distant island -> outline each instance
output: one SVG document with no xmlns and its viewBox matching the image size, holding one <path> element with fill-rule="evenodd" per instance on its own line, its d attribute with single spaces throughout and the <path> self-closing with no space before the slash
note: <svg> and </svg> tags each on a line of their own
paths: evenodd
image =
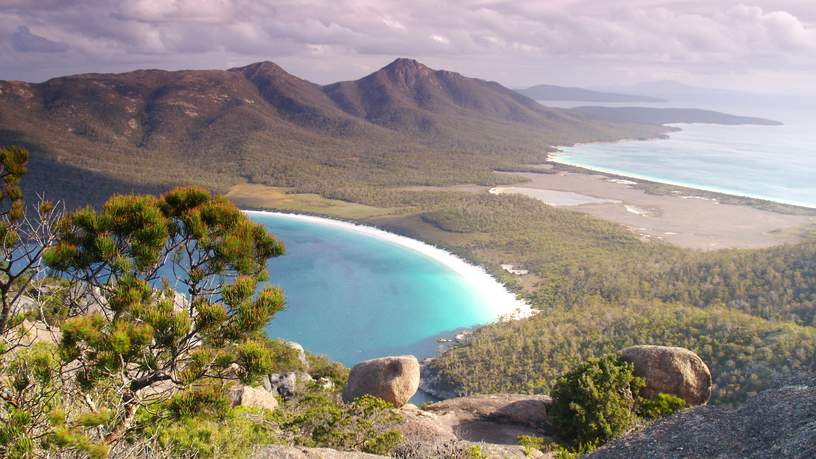
<svg viewBox="0 0 816 459">
<path fill-rule="evenodd" d="M 518 89 L 517 92 L 532 99 L 540 101 L 570 101 L 593 102 L 604 102 L 627 103 L 643 102 L 650 103 L 665 102 L 665 100 L 658 98 L 649 96 L 596 91 L 580 88 L 541 84 L 524 89 Z"/>
<path fill-rule="evenodd" d="M 676 123 L 702 123 L 728 125 L 759 125 L 776 126 L 784 124 L 774 120 L 761 118 L 735 115 L 709 110 L 681 108 L 622 107 L 578 107 L 570 110 L 591 120 L 620 123 L 650 124 L 657 125 Z"/>
</svg>

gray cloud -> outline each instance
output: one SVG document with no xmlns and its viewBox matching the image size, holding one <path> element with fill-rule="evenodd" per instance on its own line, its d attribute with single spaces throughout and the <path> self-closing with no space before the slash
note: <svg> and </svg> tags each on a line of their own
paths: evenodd
<svg viewBox="0 0 816 459">
<path fill-rule="evenodd" d="M 517 85 L 543 82 L 601 84 L 600 78 L 625 80 L 675 78 L 724 85 L 782 84 L 803 86 L 816 67 L 816 12 L 811 0 L 553 0 L 467 0 L 443 2 L 432 0 L 125 0 L 0 0 L 0 30 L 16 30 L 0 37 L 0 77 L 38 79 L 81 70 L 104 71 L 146 66 L 221 68 L 260 59 L 273 59 L 303 76 L 321 82 L 360 76 L 397 56 L 415 57 L 432 64 Z M 65 51 L 62 60 L 37 55 L 43 52 Z"/>
<path fill-rule="evenodd" d="M 63 52 L 69 49 L 64 44 L 49 40 L 45 38 L 32 33 L 26 26 L 19 26 L 15 32 L 10 37 L 11 44 L 14 50 L 25 53 L 52 53 Z"/>
</svg>

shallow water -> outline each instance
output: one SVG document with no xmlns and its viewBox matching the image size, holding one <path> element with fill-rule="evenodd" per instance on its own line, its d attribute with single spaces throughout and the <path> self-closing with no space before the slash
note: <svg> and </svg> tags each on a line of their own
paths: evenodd
<svg viewBox="0 0 816 459">
<path fill-rule="evenodd" d="M 785 126 L 731 126 L 696 124 L 677 125 L 682 131 L 670 134 L 668 139 L 644 141 L 626 141 L 614 143 L 583 144 L 572 147 L 564 147 L 554 160 L 562 163 L 636 178 L 809 207 L 816 207 L 816 131 L 813 127 L 816 122 L 816 111 L 799 110 L 725 108 L 721 111 L 772 118 L 784 122 Z"/>
<path fill-rule="evenodd" d="M 435 338 L 454 335 L 458 330 L 491 322 L 518 305 L 512 295 L 476 267 L 455 269 L 435 258 L 403 245 L 348 228 L 259 213 L 249 213 L 252 219 L 263 224 L 286 244 L 287 255 L 270 260 L 268 265 L 271 282 L 284 287 L 288 306 L 275 317 L 266 329 L 269 335 L 299 342 L 309 351 L 324 354 L 349 366 L 366 359 L 387 355 L 414 354 L 420 359 L 436 354 L 439 348 Z"/>
</svg>

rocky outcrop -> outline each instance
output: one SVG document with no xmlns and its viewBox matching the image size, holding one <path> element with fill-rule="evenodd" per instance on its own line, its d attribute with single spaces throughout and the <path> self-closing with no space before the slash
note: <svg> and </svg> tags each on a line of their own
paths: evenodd
<svg viewBox="0 0 816 459">
<path fill-rule="evenodd" d="M 297 391 L 298 379 L 296 372 L 290 372 L 281 374 L 277 373 L 269 375 L 263 378 L 262 382 L 264 389 L 270 392 L 279 394 L 284 400 L 289 400 L 293 398 Z"/>
<path fill-rule="evenodd" d="M 543 396 L 502 394 L 483 396 L 463 397 L 430 404 L 420 410 L 412 405 L 406 405 L 400 412 L 405 422 L 397 428 L 407 440 L 415 442 L 434 442 L 456 440 L 504 445 L 516 445 L 519 435 L 544 436 L 550 432 L 549 424 L 546 412 L 552 401 L 549 397 Z"/>
<path fill-rule="evenodd" d="M 686 410 L 661 420 L 642 430 L 613 441 L 587 456 L 594 459 L 668 458 L 746 458 L 750 459 L 769 458 L 816 458 L 816 375 L 810 374 L 781 383 L 778 389 L 770 389 L 750 398 L 736 409 L 723 406 L 702 406 Z"/>
<path fill-rule="evenodd" d="M 689 407 L 707 403 L 711 394 L 712 377 L 709 369 L 702 359 L 693 352 L 685 348 L 644 345 L 622 349 L 620 353 L 622 359 L 633 363 L 635 374 L 645 379 L 646 385 L 641 394 L 646 398 L 655 398 L 659 392 L 674 395 L 684 399 Z"/>
<path fill-rule="evenodd" d="M 549 421 L 547 415 L 547 409 L 552 405 L 552 399 L 546 396 L 507 394 L 496 394 L 492 395 L 462 397 L 441 401 L 427 406 L 424 410 L 436 413 L 466 413 L 472 416 L 499 422 L 545 428 L 549 426 Z"/>
<path fill-rule="evenodd" d="M 415 356 L 404 356 L 386 357 L 369 360 L 359 363 L 352 368 L 342 395 L 344 401 L 349 402 L 360 396 L 369 395 L 381 398 L 397 407 L 401 407 L 416 393 L 419 384 L 420 372 L 419 364 Z"/>
<path fill-rule="evenodd" d="M 358 452 L 346 452 L 325 448 L 315 448 L 293 447 L 278 445 L 270 445 L 260 448 L 251 455 L 251 459 L 376 459 L 385 458 L 385 456 L 376 455 Z"/>
<path fill-rule="evenodd" d="M 391 452 L 391 457 L 398 459 L 426 459 L 430 458 L 459 459 L 471 459 L 476 457 L 494 459 L 518 459 L 553 458 L 552 453 L 544 453 L 535 449 L 528 449 L 515 445 L 503 445 L 453 440 L 438 440 L 426 442 L 404 443 Z"/>
<path fill-rule="evenodd" d="M 292 349 L 297 353 L 298 359 L 304 370 L 308 371 L 309 364 L 306 355 L 304 348 L 300 344 L 296 342 L 283 340 L 284 344 Z"/>
<path fill-rule="evenodd" d="M 268 391 L 261 387 L 255 387 L 239 385 L 230 389 L 229 396 L 232 406 L 242 406 L 266 409 L 272 411 L 276 410 L 278 406 L 278 402 L 273 393 Z"/>
</svg>

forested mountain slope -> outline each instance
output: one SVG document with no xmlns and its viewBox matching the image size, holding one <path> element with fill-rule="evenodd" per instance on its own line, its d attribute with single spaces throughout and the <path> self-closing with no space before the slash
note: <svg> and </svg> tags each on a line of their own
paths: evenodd
<svg viewBox="0 0 816 459">
<path fill-rule="evenodd" d="M 405 169 L 422 169 L 422 183 L 447 183 L 474 178 L 489 182 L 491 169 L 540 160 L 551 145 L 583 141 L 655 136 L 664 130 L 659 127 L 588 121 L 578 114 L 545 107 L 494 82 L 473 79 L 451 72 L 433 70 L 413 60 L 401 59 L 362 79 L 323 87 L 296 77 L 269 61 L 229 70 L 197 70 L 181 71 L 141 70 L 120 74 L 87 74 L 57 78 L 38 84 L 15 81 L 0 81 L 0 145 L 23 144 L 32 151 L 31 174 L 47 185 L 46 193 L 69 199 L 68 193 L 105 189 L 153 188 L 194 182 L 223 190 L 235 183 L 246 180 L 283 187 L 318 182 L 403 183 Z M 66 177 L 52 170 L 74 167 L 82 177 Z M 461 173 L 455 178 L 440 172 L 453 169 Z"/>
</svg>

